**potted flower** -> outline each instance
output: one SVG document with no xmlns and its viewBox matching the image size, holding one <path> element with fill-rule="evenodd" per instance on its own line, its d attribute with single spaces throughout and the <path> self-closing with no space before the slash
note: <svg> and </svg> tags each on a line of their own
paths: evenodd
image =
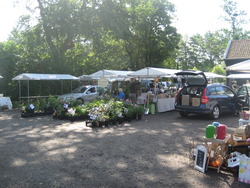
<svg viewBox="0 0 250 188">
<path fill-rule="evenodd" d="M 53 118 L 57 118 L 62 120 L 66 118 L 67 117 L 66 115 L 68 107 L 68 104 L 64 101 L 60 99 L 59 98 L 56 102 L 55 106 L 55 110 L 53 116 Z"/>
<path fill-rule="evenodd" d="M 33 104 L 29 104 L 27 105 L 22 107 L 21 117 L 30 117 L 34 116 L 35 106 Z"/>
</svg>

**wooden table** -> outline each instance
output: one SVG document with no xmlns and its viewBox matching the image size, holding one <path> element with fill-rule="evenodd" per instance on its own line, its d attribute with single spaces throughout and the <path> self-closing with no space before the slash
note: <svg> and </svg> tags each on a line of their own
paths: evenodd
<svg viewBox="0 0 250 188">
<path fill-rule="evenodd" d="M 165 98 L 159 99 L 158 97 L 157 104 L 157 111 L 160 112 L 164 112 L 174 110 L 175 108 L 174 103 L 175 105 L 175 98 Z"/>
<path fill-rule="evenodd" d="M 8 109 L 12 109 L 12 103 L 10 97 L 0 97 L 0 107 L 4 106 L 8 106 Z"/>
<path fill-rule="evenodd" d="M 227 142 L 230 136 L 228 136 L 223 140 L 211 138 L 204 138 L 204 141 L 207 149 L 208 157 L 206 168 L 207 171 L 209 167 L 210 168 L 217 169 L 217 172 L 221 171 L 220 170 L 220 168 L 224 161 L 227 153 L 227 147 L 228 149 Z M 219 165 L 217 166 L 211 166 L 209 165 L 213 158 L 219 161 Z"/>
</svg>

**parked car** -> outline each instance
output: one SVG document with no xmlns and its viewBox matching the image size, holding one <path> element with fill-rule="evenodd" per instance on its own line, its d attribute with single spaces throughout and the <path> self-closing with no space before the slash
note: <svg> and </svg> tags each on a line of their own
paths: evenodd
<svg viewBox="0 0 250 188">
<path fill-rule="evenodd" d="M 74 99 L 76 100 L 80 100 L 82 103 L 83 104 L 87 102 L 90 102 L 97 97 L 99 97 L 101 95 L 104 90 L 104 89 L 98 86 L 86 85 L 88 86 L 81 86 L 75 89 L 70 93 L 59 96 L 58 98 L 60 98 L 64 100 L 70 100 Z"/>
<path fill-rule="evenodd" d="M 236 93 L 229 87 L 223 84 L 208 84 L 205 74 L 201 71 L 182 71 L 175 74 L 178 76 L 184 76 L 186 81 L 185 86 L 178 92 L 176 96 L 175 109 L 179 112 L 181 116 L 187 116 L 190 114 L 205 114 L 212 119 L 218 119 L 222 113 L 228 113 L 233 113 L 231 114 L 237 113 L 239 108 L 238 105 L 238 99 Z"/>
<path fill-rule="evenodd" d="M 239 100 L 239 103 L 241 107 L 245 107 L 249 108 L 250 106 L 250 84 L 243 84 L 237 91 L 237 96 Z"/>
</svg>

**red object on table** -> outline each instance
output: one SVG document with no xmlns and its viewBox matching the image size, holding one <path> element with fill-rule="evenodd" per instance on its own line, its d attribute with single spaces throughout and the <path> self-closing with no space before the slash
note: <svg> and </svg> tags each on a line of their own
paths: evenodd
<svg viewBox="0 0 250 188">
<path fill-rule="evenodd" d="M 222 124 L 221 124 L 218 126 L 217 135 L 216 139 L 220 139 L 224 140 L 226 136 L 226 132 L 227 126 Z"/>
</svg>

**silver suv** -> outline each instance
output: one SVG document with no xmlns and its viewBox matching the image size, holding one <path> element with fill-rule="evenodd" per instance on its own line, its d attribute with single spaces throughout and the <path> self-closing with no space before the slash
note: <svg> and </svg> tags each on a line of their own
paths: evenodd
<svg viewBox="0 0 250 188">
<path fill-rule="evenodd" d="M 102 88 L 98 86 L 86 85 L 88 86 L 81 86 L 75 89 L 70 93 L 59 96 L 58 98 L 65 100 L 80 100 L 82 103 L 83 104 L 87 102 L 90 102 L 97 97 L 98 97 L 102 94 L 103 88 Z"/>
</svg>

